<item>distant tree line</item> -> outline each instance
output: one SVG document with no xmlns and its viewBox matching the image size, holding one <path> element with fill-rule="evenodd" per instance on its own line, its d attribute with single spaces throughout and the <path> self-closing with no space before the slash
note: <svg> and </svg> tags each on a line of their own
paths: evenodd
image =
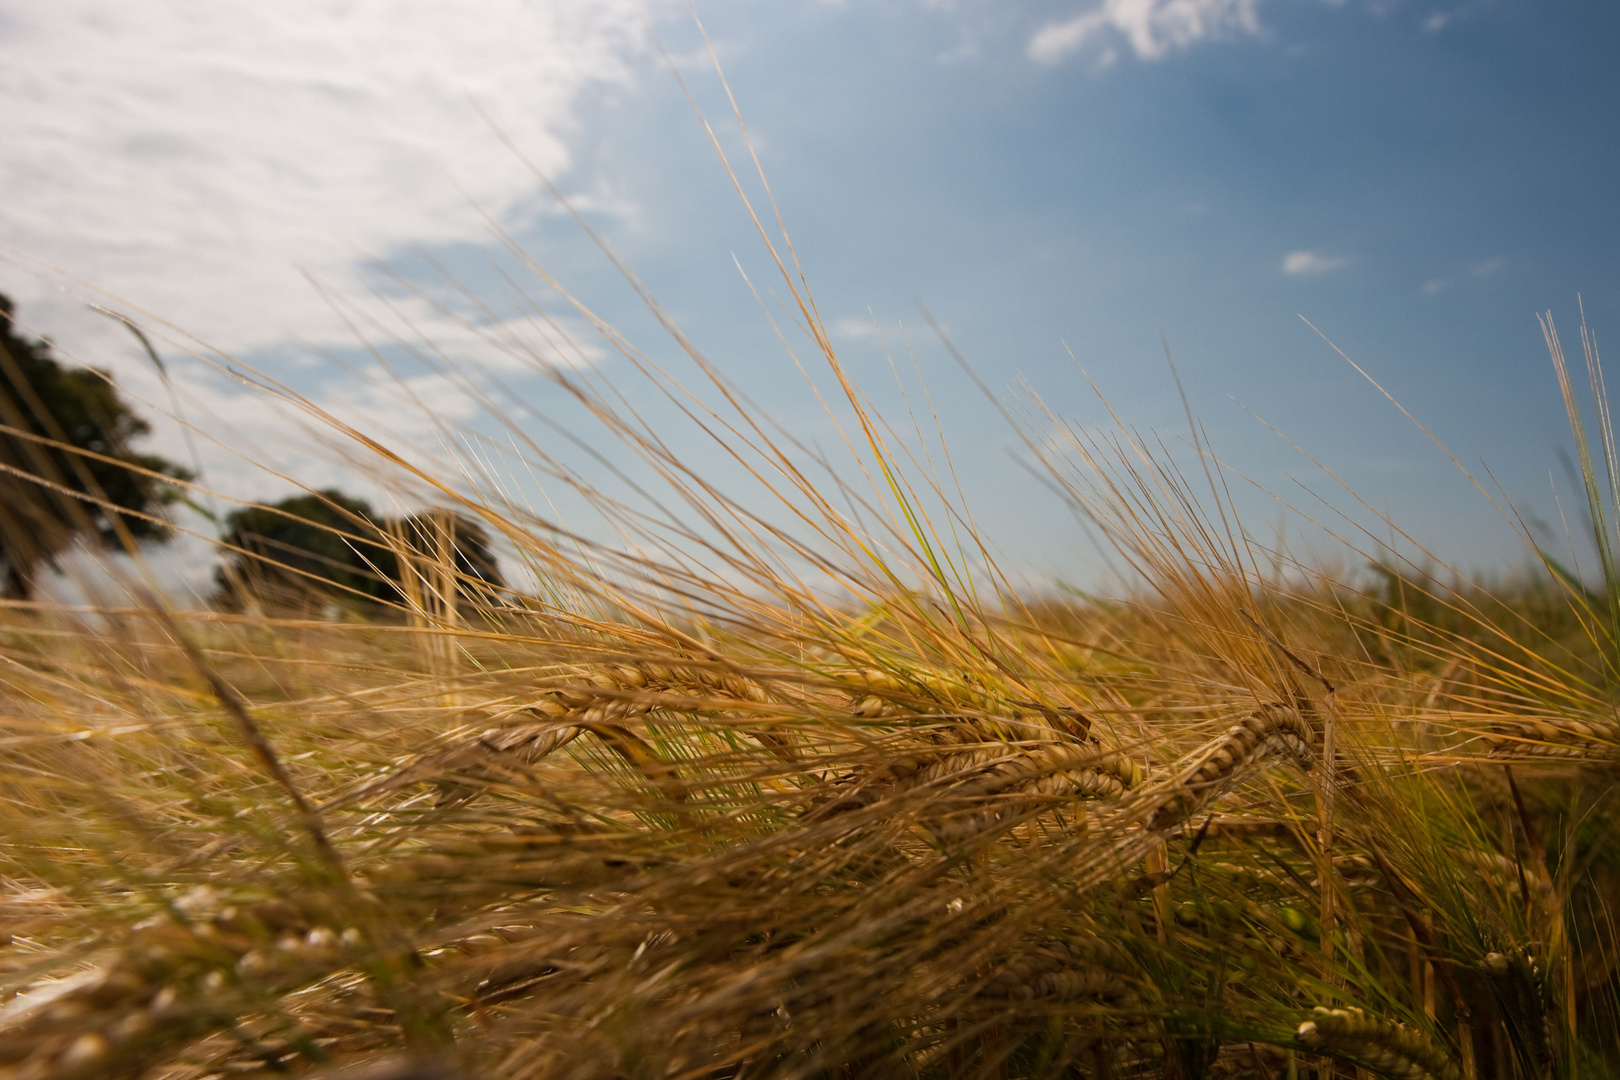
<svg viewBox="0 0 1620 1080">
<path fill-rule="evenodd" d="M 79 541 L 111 549 L 165 541 L 173 534 L 168 509 L 183 496 L 179 483 L 193 478 L 188 469 L 133 447 L 151 428 L 120 394 L 106 371 L 65 366 L 52 355 L 50 345 L 17 332 L 11 299 L 0 294 L 0 580 L 7 598 L 31 599 L 39 573 Z M 227 557 L 215 573 L 216 601 L 238 607 L 250 596 L 280 604 L 334 603 L 356 610 L 387 605 L 461 603 L 504 587 L 486 531 L 464 516 L 440 509 L 392 518 L 376 515 L 366 502 L 332 489 L 233 511 L 221 524 Z"/>
</svg>

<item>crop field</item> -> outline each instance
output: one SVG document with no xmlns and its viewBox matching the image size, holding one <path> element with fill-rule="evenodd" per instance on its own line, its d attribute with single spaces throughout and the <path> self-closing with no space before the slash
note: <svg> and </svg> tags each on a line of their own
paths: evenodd
<svg viewBox="0 0 1620 1080">
<path fill-rule="evenodd" d="M 1053 491 L 1092 524 L 1130 578 L 1118 598 L 1027 593 L 1001 572 L 938 471 L 920 464 L 850 382 L 788 260 L 781 276 L 845 399 L 849 444 L 871 483 L 838 482 L 699 366 L 716 405 L 691 412 L 776 500 L 767 513 L 694 474 L 633 412 L 566 371 L 554 375 L 665 484 L 681 514 L 656 520 L 598 493 L 598 509 L 632 541 L 596 547 L 468 478 L 434 476 L 339 425 L 334 431 L 485 533 L 544 584 L 538 593 L 490 582 L 430 545 L 333 528 L 340 542 L 392 546 L 406 586 L 385 602 L 305 571 L 218 608 L 188 611 L 136 585 L 123 605 L 12 604 L 0 625 L 0 1074 L 7 1080 L 315 1075 L 488 1078 L 932 1078 L 1557 1080 L 1620 1075 L 1620 736 L 1612 442 L 1576 431 L 1605 582 L 1590 586 L 1535 547 L 1522 576 L 1479 585 L 1435 564 L 1392 563 L 1369 541 L 1351 573 L 1319 572 L 1245 532 L 1209 455 L 1185 472 L 1125 427 L 1094 436 L 1036 418 L 1026 427 Z M 1551 333 L 1573 419 L 1581 407 Z"/>
</svg>

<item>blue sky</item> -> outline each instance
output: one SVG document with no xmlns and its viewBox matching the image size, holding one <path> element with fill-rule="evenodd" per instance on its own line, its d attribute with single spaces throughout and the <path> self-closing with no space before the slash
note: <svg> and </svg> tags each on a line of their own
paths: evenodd
<svg viewBox="0 0 1620 1080">
<path fill-rule="evenodd" d="M 1551 308 L 1570 343 L 1579 293 L 1599 338 L 1620 322 L 1617 205 L 1620 11 L 1601 3 L 1272 0 L 955 0 L 712 0 L 699 6 L 754 136 L 799 254 L 847 366 L 881 403 L 897 404 L 872 317 L 900 349 L 908 332 L 975 508 L 1002 551 L 1030 573 L 1085 579 L 1096 566 L 1068 515 L 1016 465 L 1017 441 L 923 326 L 920 300 L 992 387 L 1027 379 L 1054 408 L 1083 422 L 1104 419 L 1071 351 L 1128 422 L 1178 438 L 1185 428 L 1160 333 L 1221 458 L 1276 492 L 1320 477 L 1244 408 L 1274 423 L 1447 559 L 1479 569 L 1523 563 L 1511 531 L 1434 447 L 1299 319 L 1306 317 L 1378 379 L 1472 467 L 1481 461 L 1527 513 L 1555 517 L 1547 480 L 1568 437 L 1535 314 Z M 309 0 L 280 15 L 177 2 L 128 9 L 76 0 L 55 16 L 0 0 L 0 96 L 24 124 L 3 178 L 0 242 L 114 292 L 364 418 L 399 428 L 400 417 L 345 370 L 364 363 L 295 265 L 343 296 L 363 297 L 367 255 L 419 275 L 423 253 L 445 261 L 474 292 L 497 296 L 491 244 L 468 199 L 494 214 L 542 263 L 659 357 L 671 356 L 623 286 L 469 105 L 474 100 L 554 177 L 710 356 L 795 432 L 824 429 L 731 261 L 765 283 L 769 267 L 736 198 L 652 39 L 666 47 L 732 150 L 728 111 L 682 4 L 497 0 L 428 17 L 386 0 L 350 5 Z M 15 254 L 0 263 L 0 282 L 35 328 L 157 398 L 129 346 Z M 228 384 L 176 356 L 195 409 L 267 446 L 286 433 Z M 209 462 L 234 494 L 280 494 L 279 480 Z M 295 442 L 275 453 L 302 477 L 341 478 Z M 1280 512 L 1261 496 L 1241 496 L 1252 531 L 1269 537 Z M 594 375 L 628 389 L 625 364 L 598 350 Z M 552 400 L 538 377 L 510 376 L 540 405 Z"/>
</svg>

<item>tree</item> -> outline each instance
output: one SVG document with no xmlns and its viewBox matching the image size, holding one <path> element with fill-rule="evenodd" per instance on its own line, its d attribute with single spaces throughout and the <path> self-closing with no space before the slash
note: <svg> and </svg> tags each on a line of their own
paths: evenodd
<svg viewBox="0 0 1620 1080">
<path fill-rule="evenodd" d="M 231 600 L 244 590 L 274 602 L 297 603 L 330 597 L 350 601 L 389 601 L 397 598 L 398 560 L 368 503 L 329 488 L 315 493 L 289 497 L 269 506 L 248 506 L 227 514 L 223 542 L 236 551 L 215 574 L 222 599 Z"/>
<path fill-rule="evenodd" d="M 447 510 L 433 510 L 397 519 L 378 517 L 365 500 L 330 489 L 284 499 L 269 506 L 246 507 L 227 515 L 224 542 L 236 550 L 215 573 L 221 602 L 235 606 L 246 591 L 273 603 L 299 606 L 332 602 L 357 608 L 405 603 L 407 599 L 453 592 L 460 602 L 503 585 L 486 532 L 474 522 Z"/>
<path fill-rule="evenodd" d="M 189 471 L 156 455 L 132 451 L 131 445 L 150 432 L 149 425 L 131 409 L 105 371 L 64 366 L 53 357 L 47 342 L 29 339 L 15 331 L 13 302 L 0 294 L 0 494 L 0 558 L 6 596 L 26 599 L 32 595 L 38 571 L 80 539 L 114 549 L 139 541 L 165 541 L 171 533 L 165 510 L 180 494 L 162 478 L 191 479 Z"/>
<path fill-rule="evenodd" d="M 441 597 L 455 595 L 459 603 L 475 599 L 486 599 L 504 586 L 488 536 L 480 526 L 463 516 L 440 507 L 390 522 L 391 531 L 414 557 L 410 560 L 416 578 L 411 587 L 419 592 L 415 602 L 421 602 L 421 593 L 436 594 Z"/>
</svg>

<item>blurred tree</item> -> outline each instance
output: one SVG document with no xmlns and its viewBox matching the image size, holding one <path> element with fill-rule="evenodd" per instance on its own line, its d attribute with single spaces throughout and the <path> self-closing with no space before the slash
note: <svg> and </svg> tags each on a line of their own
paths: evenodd
<svg viewBox="0 0 1620 1080">
<path fill-rule="evenodd" d="M 415 557 L 411 560 L 419 588 L 442 597 L 455 594 L 459 602 L 474 597 L 488 598 L 491 592 L 504 586 L 488 536 L 481 526 L 461 515 L 442 509 L 433 509 L 395 521 L 392 528 L 403 544 Z"/>
<path fill-rule="evenodd" d="M 227 515 L 224 542 L 237 549 L 215 573 L 220 602 L 238 606 L 244 590 L 270 603 L 300 606 L 333 602 L 353 608 L 406 602 L 454 592 L 459 602 L 503 583 L 486 533 L 474 522 L 445 510 L 433 510 L 397 519 L 379 518 L 365 500 L 330 489 L 284 499 L 269 506 L 246 507 Z"/>
<path fill-rule="evenodd" d="M 328 596 L 341 602 L 397 600 L 398 561 L 368 503 L 331 488 L 318 492 L 290 497 L 269 506 L 250 506 L 231 512 L 225 519 L 224 543 L 237 550 L 214 574 L 223 601 L 235 603 L 244 589 L 275 603 L 299 603 Z"/>
<path fill-rule="evenodd" d="M 55 566 L 55 559 L 80 538 L 112 549 L 141 541 L 165 541 L 172 531 L 165 519 L 165 508 L 180 495 L 160 478 L 190 479 L 189 471 L 156 455 L 133 452 L 130 444 L 149 433 L 149 425 L 133 411 L 104 371 L 63 366 L 52 356 L 47 342 L 29 339 L 15 331 L 13 302 L 0 294 L 0 488 L 0 559 L 6 596 L 26 599 L 32 595 L 40 565 Z"/>
</svg>

